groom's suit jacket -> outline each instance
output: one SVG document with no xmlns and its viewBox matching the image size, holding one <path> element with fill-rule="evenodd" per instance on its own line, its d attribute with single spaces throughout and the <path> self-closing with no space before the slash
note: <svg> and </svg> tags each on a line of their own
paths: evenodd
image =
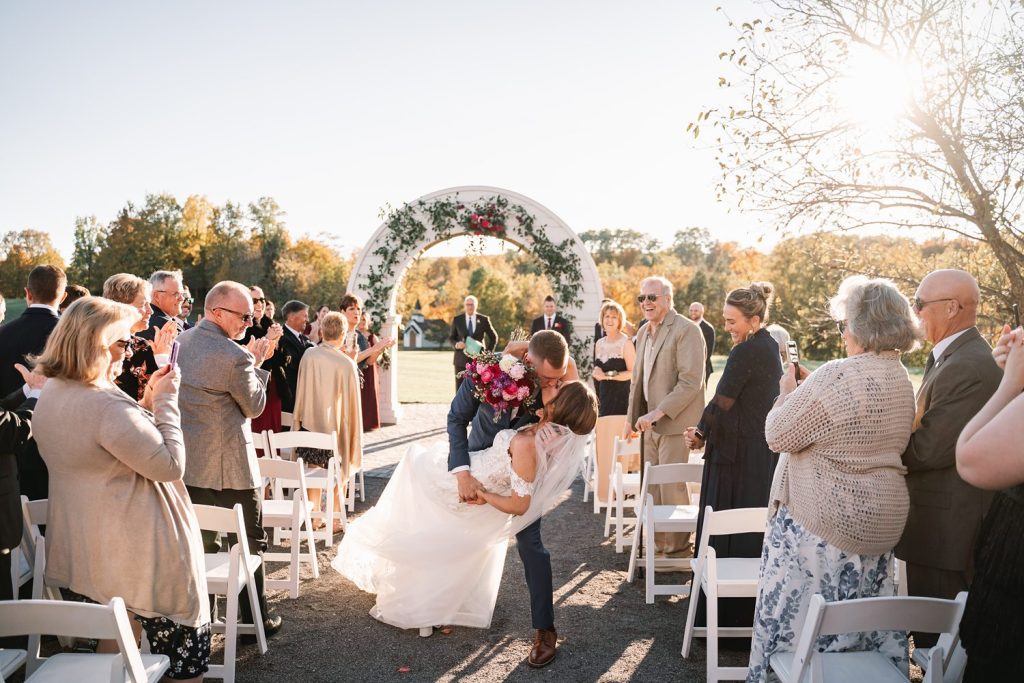
<svg viewBox="0 0 1024 683">
<path fill-rule="evenodd" d="M 517 429 L 537 421 L 536 411 L 542 407 L 539 394 L 537 400 L 529 410 L 520 412 L 514 420 L 510 418 L 510 411 L 505 411 L 495 423 L 493 409 L 490 405 L 481 402 L 473 395 L 473 381 L 464 381 L 457 392 L 450 409 L 447 419 L 447 429 L 449 440 L 448 468 L 450 472 L 468 468 L 470 464 L 469 452 L 483 450 L 493 445 L 494 439 L 498 432 L 511 428 Z M 471 425 L 471 430 L 467 435 L 467 430 Z"/>
</svg>

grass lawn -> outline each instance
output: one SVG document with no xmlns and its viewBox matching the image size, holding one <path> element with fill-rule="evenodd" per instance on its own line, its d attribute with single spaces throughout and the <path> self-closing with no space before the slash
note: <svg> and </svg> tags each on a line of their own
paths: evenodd
<svg viewBox="0 0 1024 683">
<path fill-rule="evenodd" d="M 20 316 L 27 307 L 26 299 L 21 299 L 6 299 L 6 316 L 4 321 L 10 321 Z"/>
<path fill-rule="evenodd" d="M 436 351 L 430 350 L 400 350 L 398 387 L 399 401 L 403 403 L 449 403 L 454 396 L 454 374 L 451 350 Z M 713 395 L 726 361 L 726 356 L 712 356 L 714 372 L 709 380 L 706 396 L 709 400 Z M 910 368 L 910 377 L 916 391 L 922 380 L 923 368 Z M 806 360 L 803 365 L 813 370 L 825 362 Z"/>
</svg>

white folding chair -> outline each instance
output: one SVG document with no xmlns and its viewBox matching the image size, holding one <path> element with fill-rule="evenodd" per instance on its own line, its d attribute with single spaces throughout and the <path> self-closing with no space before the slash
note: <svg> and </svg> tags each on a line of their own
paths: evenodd
<svg viewBox="0 0 1024 683">
<path fill-rule="evenodd" d="M 949 633 L 958 638 L 960 620 L 966 600 L 966 593 L 961 593 L 956 600 L 912 597 L 880 597 L 828 602 L 819 594 L 812 596 L 804 625 L 794 651 L 777 653 L 770 658 L 769 665 L 783 683 L 849 683 L 868 681 L 873 683 L 906 682 L 907 678 L 887 657 L 877 651 L 845 652 L 817 652 L 817 641 L 822 636 L 879 631 L 919 631 L 929 633 Z M 929 665 L 922 683 L 938 683 L 943 680 L 945 655 L 939 645 L 929 652 Z"/>
<path fill-rule="evenodd" d="M 138 649 L 123 600 L 117 596 L 106 605 L 46 600 L 0 601 L 0 636 L 29 635 L 29 656 L 27 666 L 25 683 L 35 681 L 74 681 L 78 683 L 123 683 L 126 679 L 134 683 L 158 682 L 171 664 L 166 655 L 141 655 Z M 118 654 L 96 654 L 64 653 L 45 658 L 39 658 L 40 635 L 53 633 L 74 637 L 116 640 L 119 650 Z M 7 674 L 8 665 L 3 667 L 3 674 Z"/>
<path fill-rule="evenodd" d="M 284 579 L 265 579 L 265 587 L 288 590 L 291 598 L 297 598 L 299 594 L 300 568 L 302 562 L 308 562 L 311 566 L 314 579 L 320 577 L 310 514 L 313 505 L 307 498 L 307 485 L 304 471 L 305 465 L 301 458 L 294 462 L 270 457 L 265 457 L 258 460 L 261 476 L 270 482 L 271 497 L 261 500 L 262 522 L 264 527 L 273 529 L 274 546 L 280 545 L 281 539 L 288 538 L 290 545 L 290 552 L 264 552 L 263 562 L 287 562 L 289 566 L 288 577 Z M 281 480 L 298 482 L 292 490 L 290 498 L 286 496 Z M 300 555 L 302 539 L 306 541 L 307 552 Z"/>
<path fill-rule="evenodd" d="M 608 483 L 612 468 L 612 458 L 614 446 L 617 437 L 623 433 L 626 423 L 626 415 L 610 415 L 598 418 L 594 433 L 590 487 L 594 494 L 594 513 L 596 514 L 609 505 Z"/>
<path fill-rule="evenodd" d="M 632 541 L 627 581 L 632 583 L 638 561 L 643 561 L 646 581 L 646 603 L 653 604 L 656 595 L 690 595 L 689 584 L 655 584 L 656 569 L 660 567 L 690 571 L 689 558 L 655 558 L 655 533 L 663 532 L 676 533 L 693 533 L 696 529 L 699 507 L 693 504 L 685 505 L 661 504 L 656 506 L 650 488 L 657 485 L 700 482 L 702 478 L 703 464 L 689 463 L 658 465 L 646 463 L 641 486 L 637 528 Z M 643 557 L 640 556 L 640 545 L 644 546 Z"/>
<path fill-rule="evenodd" d="M 631 439 L 626 440 L 616 437 L 614 444 L 612 458 L 613 468 L 609 478 L 608 501 L 604 531 L 605 537 L 609 536 L 613 523 L 615 527 L 615 548 L 617 553 L 623 552 L 625 543 L 624 528 L 628 523 L 636 524 L 637 518 L 636 513 L 639 507 L 638 497 L 641 484 L 641 475 L 639 471 L 635 471 L 629 466 L 640 461 L 639 440 Z M 630 517 L 625 516 L 627 509 L 634 514 Z"/>
<path fill-rule="evenodd" d="M 11 550 L 13 597 L 18 600 L 19 590 L 23 585 L 33 578 L 35 559 L 35 551 L 36 539 L 41 538 L 40 526 L 45 525 L 48 509 L 48 499 L 30 501 L 23 494 L 20 498 L 23 519 L 22 524 L 23 530 L 22 539 L 18 547 Z"/>
<path fill-rule="evenodd" d="M 967 655 L 958 633 L 946 632 L 939 635 L 937 645 L 942 650 L 942 660 L 944 671 L 942 678 L 943 683 L 960 683 L 965 673 L 967 660 Z M 915 647 L 913 654 L 912 661 L 926 672 L 931 665 L 932 648 L 925 648 Z M 967 593 L 962 591 L 956 598 L 966 601 Z M 905 567 L 905 562 L 903 577 L 906 578 Z"/>
<path fill-rule="evenodd" d="M 894 584 L 897 590 L 896 595 L 905 597 L 909 596 L 907 580 L 907 567 L 906 562 L 893 556 L 893 565 L 891 568 Z"/>
<path fill-rule="evenodd" d="M 757 598 L 760 564 L 760 558 L 718 558 L 714 548 L 710 546 L 710 537 L 749 533 L 764 533 L 768 514 L 768 508 L 744 508 L 715 512 L 711 506 L 706 506 L 697 557 L 690 563 L 693 568 L 693 580 L 681 653 L 684 658 L 689 658 L 693 637 L 707 638 L 707 679 L 709 683 L 722 680 L 745 680 L 748 667 L 720 667 L 718 663 L 718 637 L 751 637 L 753 627 L 718 627 L 718 598 Z M 706 598 L 706 627 L 695 627 L 696 612 L 701 590 Z"/>
<path fill-rule="evenodd" d="M 334 499 L 336 491 L 340 500 L 348 500 L 342 494 L 346 479 L 341 468 L 342 464 L 338 453 L 336 433 L 325 433 L 302 431 L 295 431 L 276 433 L 267 431 L 266 436 L 268 447 L 272 457 L 279 457 L 282 450 L 291 450 L 294 454 L 294 449 L 300 447 L 314 448 L 332 451 L 333 455 L 330 459 L 326 468 L 315 467 L 306 465 L 304 471 L 307 486 L 311 488 L 325 490 L 327 502 L 324 510 L 319 510 L 319 501 L 314 501 L 311 519 L 324 520 L 326 524 L 324 528 L 313 532 L 314 539 L 322 539 L 328 547 L 333 545 L 333 526 L 336 515 L 340 517 L 343 531 L 348 524 L 345 503 L 337 513 L 334 509 Z M 299 485 L 297 481 L 282 481 L 281 485 L 294 488 Z"/>
<path fill-rule="evenodd" d="M 27 651 L 20 649 L 0 649 L 0 682 L 4 681 L 11 677 L 25 662 L 27 658 Z"/>
<path fill-rule="evenodd" d="M 281 419 L 281 423 L 282 427 L 287 427 L 290 429 L 293 425 L 293 413 L 285 411 L 282 411 Z"/>
<path fill-rule="evenodd" d="M 241 506 L 237 504 L 232 508 L 203 505 L 193 505 L 199 525 L 202 530 L 235 535 L 236 541 L 229 551 L 204 555 L 208 592 L 212 595 L 224 595 L 226 599 L 226 613 L 223 624 L 213 623 L 213 633 L 225 633 L 224 650 L 224 663 L 220 665 L 210 664 L 207 678 L 222 678 L 227 683 L 234 683 L 237 636 L 244 633 L 256 635 L 260 654 L 265 654 L 268 648 L 255 583 L 255 572 L 261 563 L 261 557 L 249 554 Z M 238 618 L 238 595 L 246 587 L 254 624 L 240 624 Z"/>
</svg>

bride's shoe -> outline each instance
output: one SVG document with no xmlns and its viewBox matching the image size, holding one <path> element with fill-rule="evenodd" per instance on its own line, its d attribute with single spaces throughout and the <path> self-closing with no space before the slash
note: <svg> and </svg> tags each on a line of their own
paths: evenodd
<svg viewBox="0 0 1024 683">
<path fill-rule="evenodd" d="M 419 636 L 424 638 L 432 636 L 433 632 L 433 627 L 421 627 L 419 630 Z"/>
</svg>

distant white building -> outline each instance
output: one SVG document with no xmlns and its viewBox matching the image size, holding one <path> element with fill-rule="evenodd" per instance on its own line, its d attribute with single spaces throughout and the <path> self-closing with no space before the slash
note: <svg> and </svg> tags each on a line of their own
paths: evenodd
<svg viewBox="0 0 1024 683">
<path fill-rule="evenodd" d="M 435 349 L 447 346 L 450 327 L 449 322 L 439 319 L 425 319 L 422 312 L 420 303 L 418 299 L 414 310 L 409 320 L 405 325 L 402 340 L 403 347 L 407 349 Z"/>
</svg>

